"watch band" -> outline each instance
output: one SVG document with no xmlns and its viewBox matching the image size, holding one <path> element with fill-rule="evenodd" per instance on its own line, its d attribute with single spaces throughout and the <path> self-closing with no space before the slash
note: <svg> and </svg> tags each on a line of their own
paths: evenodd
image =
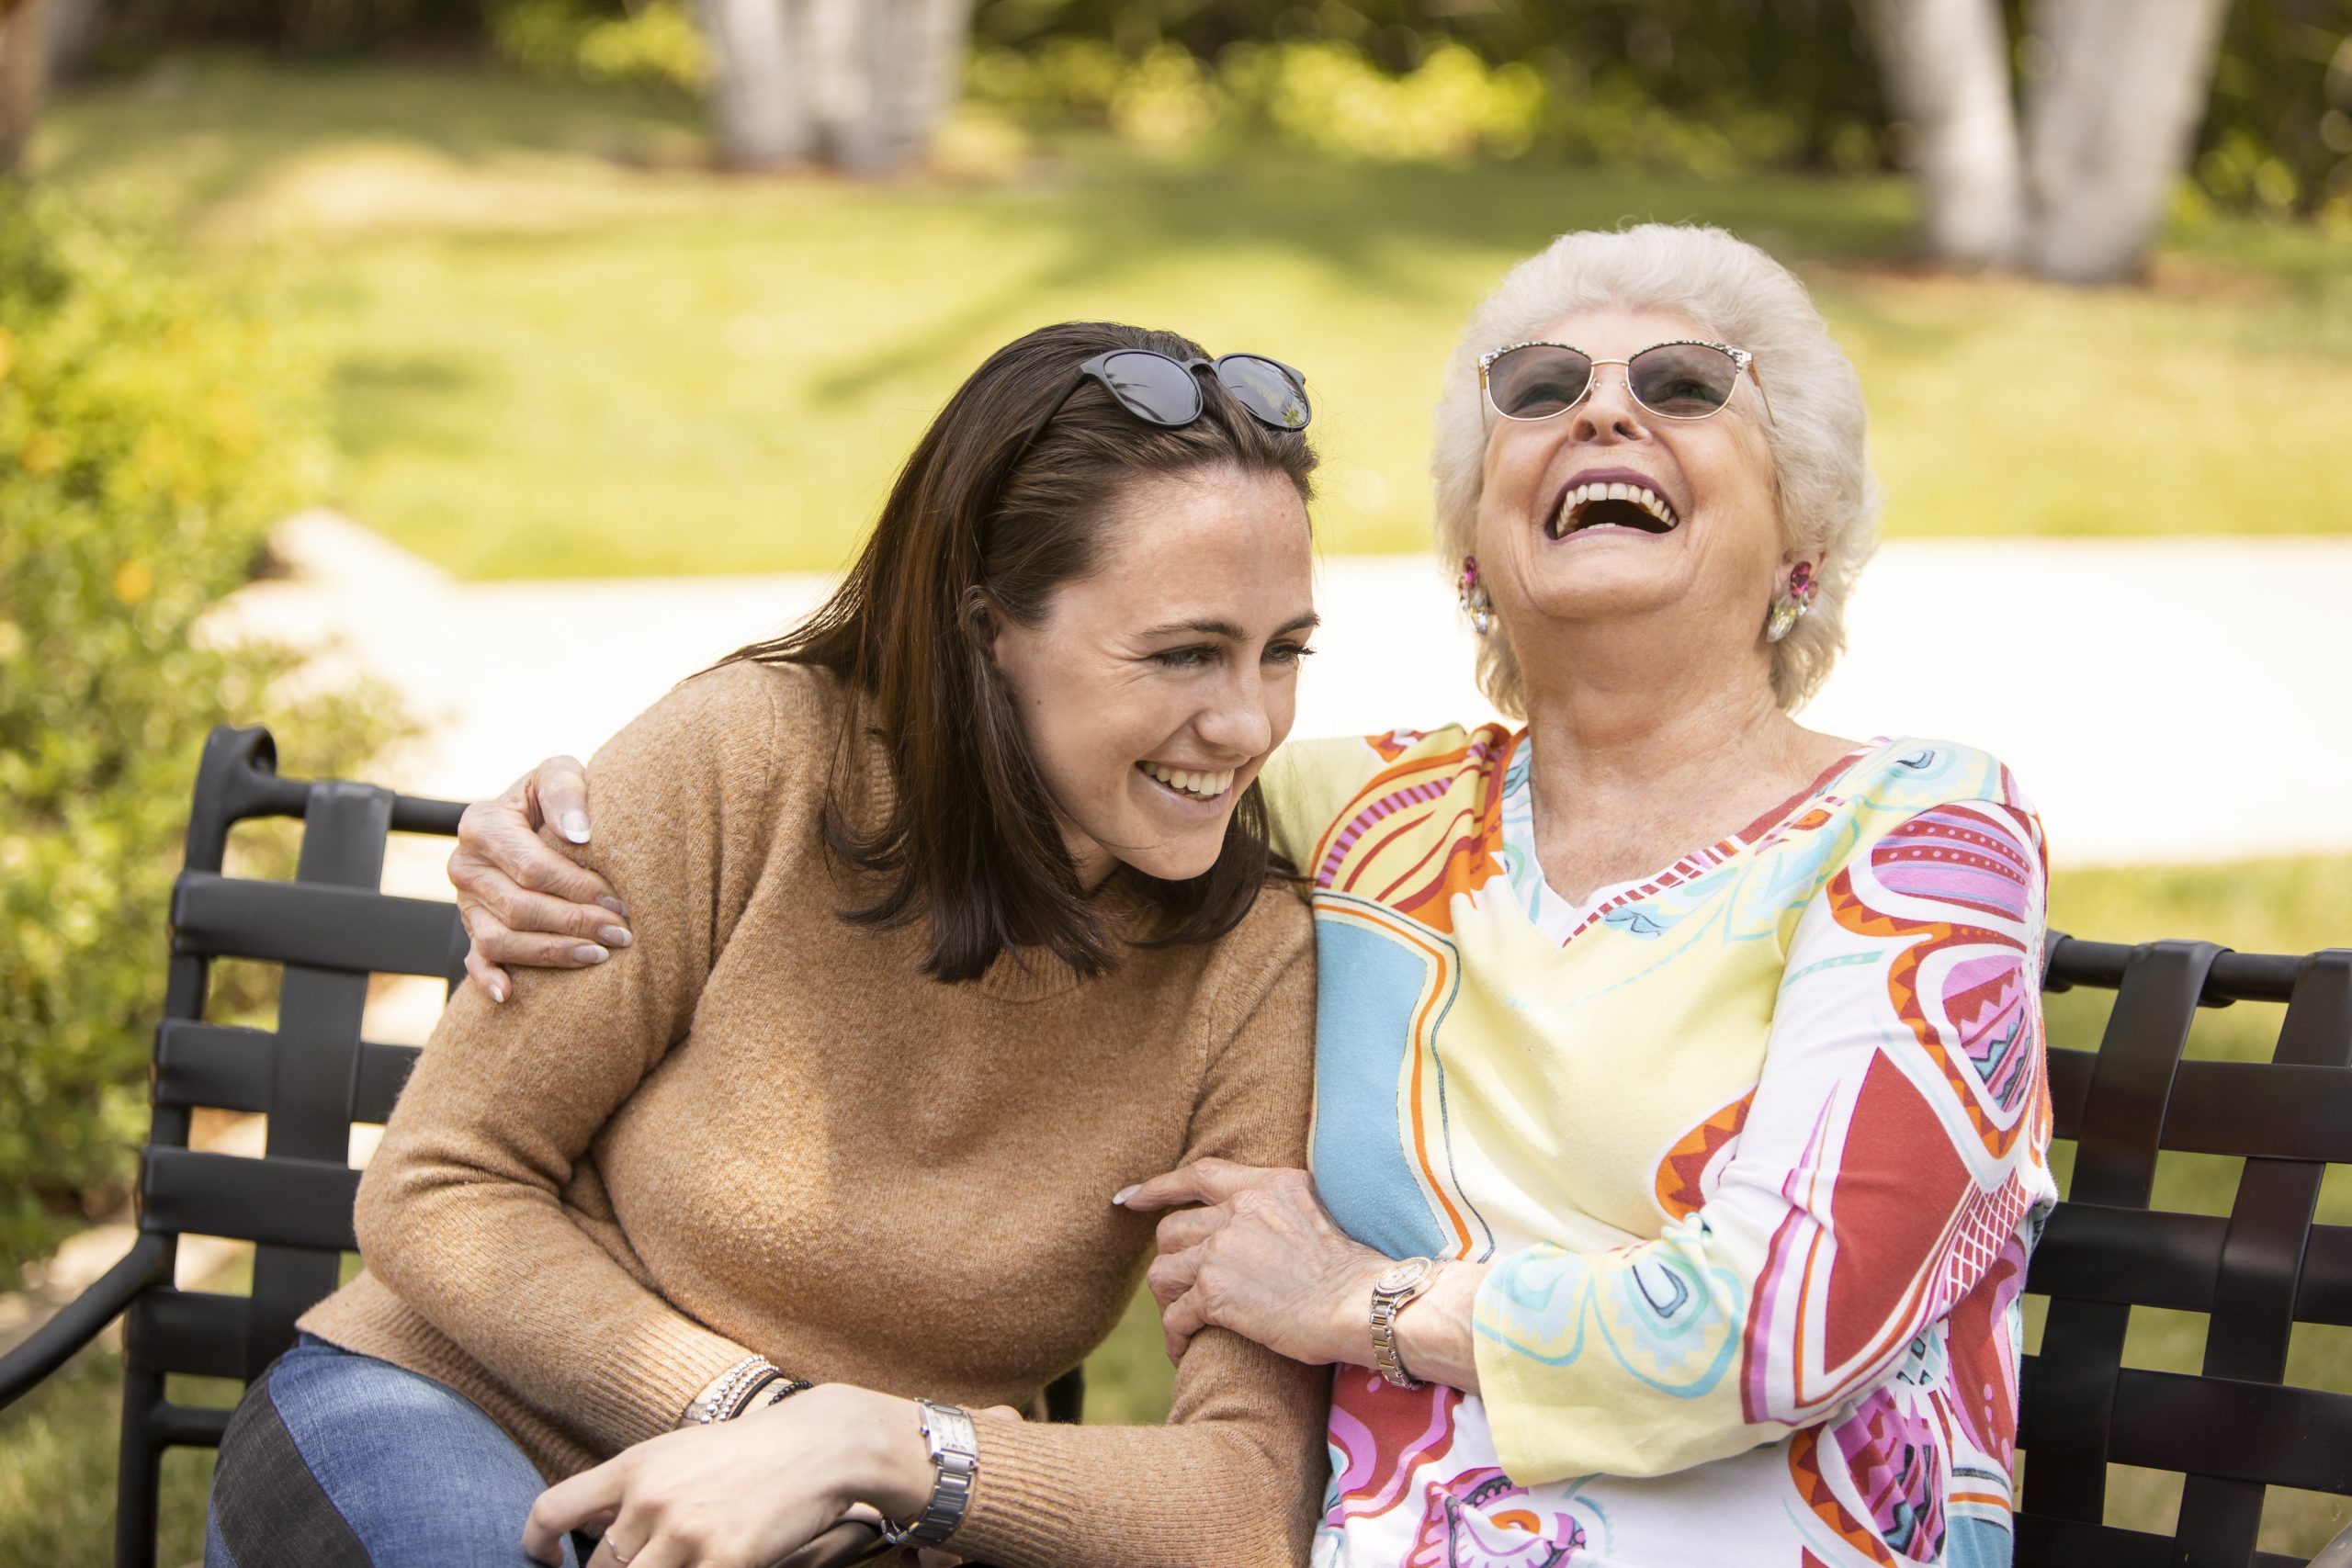
<svg viewBox="0 0 2352 1568">
<path fill-rule="evenodd" d="M 934 1484 L 929 1500 L 913 1519 L 901 1526 L 885 1517 L 882 1524 L 883 1538 L 891 1545 L 936 1545 L 945 1541 L 961 1523 L 972 1491 L 978 1464 L 977 1436 L 972 1419 L 962 1408 L 918 1399 L 922 1430 L 934 1468 Z"/>
<path fill-rule="evenodd" d="M 1424 1385 L 1411 1376 L 1400 1359 L 1394 1335 L 1395 1317 L 1404 1307 L 1430 1288 L 1440 1266 L 1428 1257 L 1415 1257 L 1399 1261 L 1383 1273 L 1374 1283 L 1371 1304 L 1371 1333 L 1375 1368 L 1388 1383 L 1400 1389 L 1418 1390 Z"/>
</svg>

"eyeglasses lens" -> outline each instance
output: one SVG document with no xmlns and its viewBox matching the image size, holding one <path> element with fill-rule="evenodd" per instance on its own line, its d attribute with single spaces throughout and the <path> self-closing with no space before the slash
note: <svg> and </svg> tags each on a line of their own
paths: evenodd
<svg viewBox="0 0 2352 1568">
<path fill-rule="evenodd" d="M 1258 420 L 1275 428 L 1294 431 L 1306 428 L 1311 418 L 1311 407 L 1305 393 L 1287 370 L 1275 362 L 1254 355 L 1229 355 L 1217 359 L 1214 369 L 1218 380 Z"/>
<path fill-rule="evenodd" d="M 1507 417 L 1526 420 L 1544 419 L 1573 406 L 1589 389 L 1593 373 L 1592 359 L 1578 351 L 1554 345 L 1532 345 L 1506 352 L 1490 364 L 1487 374 L 1488 393 L 1497 411 Z"/>
<path fill-rule="evenodd" d="M 1202 409 L 1201 390 L 1191 371 L 1173 360 L 1155 353 L 1137 351 L 1113 355 L 1102 366 L 1102 379 L 1123 404 L 1137 417 L 1165 426 L 1182 426 L 1198 418 Z"/>
<path fill-rule="evenodd" d="M 1673 418 L 1702 418 L 1720 410 L 1730 399 L 1739 372 L 1733 357 L 1715 348 L 1696 344 L 1663 344 L 1634 354 L 1627 368 L 1629 386 L 1635 399 L 1653 412 Z"/>
</svg>

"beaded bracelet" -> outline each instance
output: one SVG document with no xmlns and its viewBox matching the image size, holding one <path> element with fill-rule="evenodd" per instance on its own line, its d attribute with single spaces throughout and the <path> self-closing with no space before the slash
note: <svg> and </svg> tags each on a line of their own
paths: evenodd
<svg viewBox="0 0 2352 1568">
<path fill-rule="evenodd" d="M 806 1381 L 790 1378 L 762 1356 L 748 1356 L 726 1371 L 687 1405 L 678 1424 L 680 1427 L 732 1420 L 747 1412 L 764 1391 L 763 1407 L 813 1386 Z"/>
</svg>

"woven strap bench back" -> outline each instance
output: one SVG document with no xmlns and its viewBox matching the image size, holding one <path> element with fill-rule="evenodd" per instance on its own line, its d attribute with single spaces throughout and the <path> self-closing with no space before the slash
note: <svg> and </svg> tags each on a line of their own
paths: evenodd
<svg viewBox="0 0 2352 1568">
<path fill-rule="evenodd" d="M 2234 953 L 2202 942 L 2160 942 L 2130 948 L 2051 937 L 2046 988 L 2104 987 L 2116 993 L 2098 1051 L 2052 1048 L 2049 1060 L 2057 1138 L 2075 1141 L 2073 1179 L 2031 1261 L 2027 1289 L 2049 1299 L 2040 1352 L 2023 1362 L 2019 1438 L 2027 1457 L 2018 1524 L 2018 1562 L 2052 1568 L 2181 1564 L 2285 1565 L 2301 1559 L 2256 1551 L 2267 1486 L 2352 1495 L 2352 1395 L 2286 1382 L 2293 1324 L 2352 1325 L 2352 1227 L 2313 1224 L 2327 1166 L 2352 1163 L 2352 951 L 2330 950 L 2300 958 Z M 2245 1001 L 2287 1004 L 2271 1061 L 2219 1061 L 2183 1056 L 2198 1010 Z M 2202 1366 L 2196 1375 L 2124 1366 L 2125 1337 L 2134 1305 L 2209 1314 Z M 2228 1215 L 2151 1209 L 2160 1151 L 2245 1158 Z M 2109 1463 L 2177 1472 L 2184 1478 L 2175 1534 L 2104 1523 Z"/>
</svg>

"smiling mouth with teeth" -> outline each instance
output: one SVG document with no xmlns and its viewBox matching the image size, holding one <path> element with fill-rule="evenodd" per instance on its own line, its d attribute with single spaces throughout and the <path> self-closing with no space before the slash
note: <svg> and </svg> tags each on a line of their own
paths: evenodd
<svg viewBox="0 0 2352 1568">
<path fill-rule="evenodd" d="M 1593 483 L 1572 487 L 1563 498 L 1558 510 L 1545 525 L 1546 537 L 1556 539 L 1595 526 L 1617 526 L 1662 535 L 1679 525 L 1679 518 L 1667 500 L 1646 486 L 1626 483 Z"/>
<path fill-rule="evenodd" d="M 1184 770 L 1140 761 L 1136 767 L 1174 793 L 1193 800 L 1208 801 L 1221 797 L 1232 785 L 1238 770 Z"/>
</svg>

